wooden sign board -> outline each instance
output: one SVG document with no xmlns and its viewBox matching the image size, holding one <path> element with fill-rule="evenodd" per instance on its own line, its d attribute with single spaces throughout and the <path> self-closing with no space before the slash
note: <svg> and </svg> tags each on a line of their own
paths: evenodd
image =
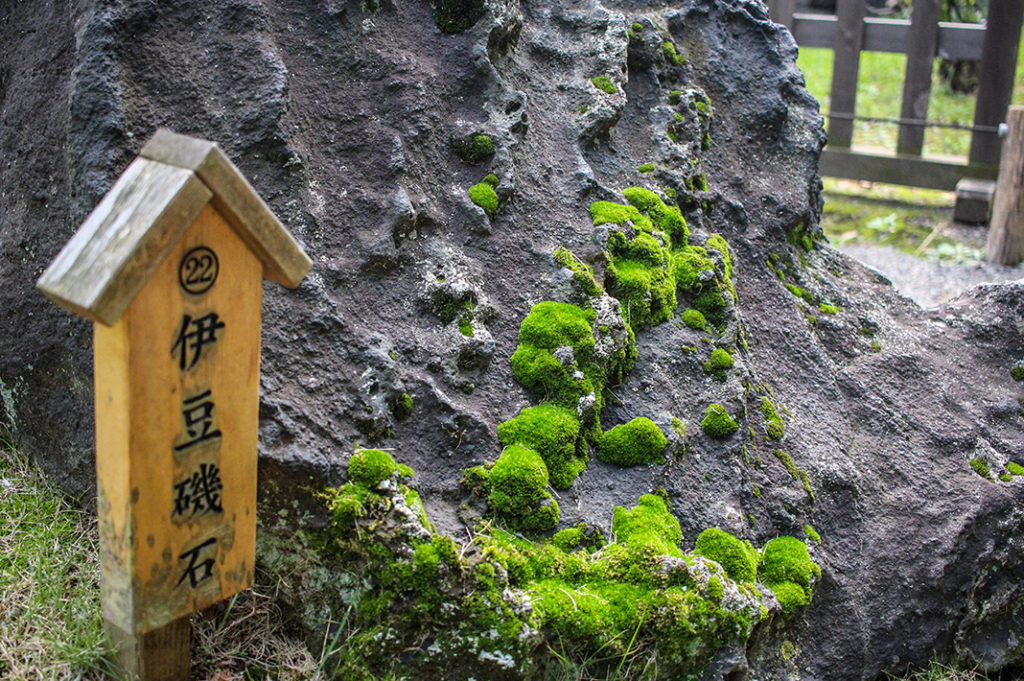
<svg viewBox="0 0 1024 681">
<path fill-rule="evenodd" d="M 101 544 L 103 616 L 119 641 L 158 631 L 190 614 L 253 585 L 255 542 L 258 401 L 262 280 L 268 272 L 287 285 L 298 285 L 311 263 L 226 157 L 212 144 L 160 130 L 112 188 L 40 279 L 38 286 L 59 304 L 94 320 L 98 508 Z"/>
</svg>

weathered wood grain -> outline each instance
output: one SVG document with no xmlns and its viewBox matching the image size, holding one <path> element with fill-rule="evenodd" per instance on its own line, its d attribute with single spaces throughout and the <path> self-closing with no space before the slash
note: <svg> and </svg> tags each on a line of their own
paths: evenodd
<svg viewBox="0 0 1024 681">
<path fill-rule="evenodd" d="M 263 263 L 265 277 L 289 287 L 296 287 L 309 271 L 312 262 L 243 176 L 216 144 L 159 129 L 140 152 L 142 157 L 193 170 L 212 192 L 214 203 Z"/>
<path fill-rule="evenodd" d="M 91 320 L 110 326 L 116 321 L 212 195 L 211 191 L 192 173 L 181 168 L 137 158 L 124 172 L 43 274 L 37 283 L 38 288 L 60 306 Z"/>
<path fill-rule="evenodd" d="M 927 120 L 932 78 L 939 31 L 940 0 L 916 0 L 913 7 L 912 22 L 906 46 L 907 59 L 900 117 L 906 120 Z M 901 123 L 898 131 L 897 152 L 901 154 L 920 155 L 923 149 L 925 130 L 924 124 Z"/>
<path fill-rule="evenodd" d="M 1024 260 L 1024 106 L 1011 106 L 1007 115 L 1008 133 L 1003 142 L 1002 155 L 997 183 L 987 244 L 987 261 L 1007 265 L 1015 265 Z"/>
<path fill-rule="evenodd" d="M 251 586 L 254 560 L 262 265 L 214 207 L 206 206 L 113 327 L 95 326 L 97 465 L 105 619 L 133 635 L 149 632 Z M 196 475 L 204 465 L 218 467 L 220 511 L 174 512 L 181 495 L 176 486 Z M 188 252 L 202 245 L 216 254 L 220 269 L 210 290 L 199 294 L 187 293 L 180 284 L 180 265 Z M 218 437 L 195 442 L 196 426 L 190 435 L 187 410 L 208 418 L 208 432 L 219 431 Z M 213 340 L 193 348 L 193 337 L 180 346 L 175 343 L 205 318 Z M 208 578 L 204 568 L 189 575 L 189 566 L 203 563 L 213 558 Z M 212 543 L 192 561 L 187 552 L 213 539 Z M 209 412 L 195 406 L 209 403 Z M 206 394 L 201 403 L 189 401 Z"/>
</svg>

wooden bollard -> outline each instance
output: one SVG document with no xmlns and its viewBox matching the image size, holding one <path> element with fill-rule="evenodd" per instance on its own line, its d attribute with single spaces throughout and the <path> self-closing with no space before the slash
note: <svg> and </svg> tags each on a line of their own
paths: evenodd
<svg viewBox="0 0 1024 681">
<path fill-rule="evenodd" d="M 251 587 L 254 579 L 258 411 L 262 278 L 297 287 L 311 266 L 310 260 L 217 145 L 160 129 L 120 177 L 38 281 L 37 286 L 57 304 L 94 321 L 96 456 L 103 617 L 125 673 L 141 681 L 188 679 L 190 652 L 190 614 Z"/>
<path fill-rule="evenodd" d="M 1007 115 L 1008 132 L 1003 141 L 992 215 L 987 242 L 987 258 L 989 262 L 1013 266 L 1024 260 L 1024 106 L 1010 106 Z"/>
</svg>

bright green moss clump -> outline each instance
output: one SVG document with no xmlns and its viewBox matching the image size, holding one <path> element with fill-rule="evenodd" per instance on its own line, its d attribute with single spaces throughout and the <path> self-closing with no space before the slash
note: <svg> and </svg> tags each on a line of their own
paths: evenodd
<svg viewBox="0 0 1024 681">
<path fill-rule="evenodd" d="M 990 468 L 988 463 L 983 457 L 978 457 L 968 461 L 973 470 L 980 476 L 986 479 L 992 479 Z"/>
<path fill-rule="evenodd" d="M 664 41 L 662 45 L 662 53 L 668 63 L 672 65 L 682 66 L 687 64 L 688 62 L 685 56 L 678 54 L 676 47 L 671 41 Z"/>
<path fill-rule="evenodd" d="M 469 188 L 468 193 L 470 198 L 473 203 L 483 208 L 488 215 L 493 217 L 497 213 L 499 202 L 498 197 L 492 185 L 487 182 L 481 182 Z"/>
<path fill-rule="evenodd" d="M 785 428 L 784 422 L 778 413 L 774 404 L 768 397 L 762 397 L 761 403 L 759 409 L 765 420 L 766 433 L 769 440 L 780 440 L 784 436 Z"/>
<path fill-rule="evenodd" d="M 558 504 L 547 491 L 548 471 L 540 455 L 531 449 L 518 445 L 513 445 L 506 448 L 491 470 L 490 475 L 491 493 L 488 501 L 491 511 L 504 520 L 509 527 L 519 530 L 541 531 L 553 528 L 559 520 Z"/>
<path fill-rule="evenodd" d="M 773 453 L 780 461 L 794 480 L 799 480 L 800 478 L 799 470 L 791 456 L 783 450 L 779 449 L 775 449 Z"/>
<path fill-rule="evenodd" d="M 822 542 L 820 535 L 811 525 L 805 524 L 803 527 L 804 533 L 807 539 L 814 542 L 820 546 Z"/>
<path fill-rule="evenodd" d="M 714 375 L 720 380 L 724 380 L 726 376 L 726 372 L 734 366 L 734 361 L 730 353 L 721 348 L 715 348 L 712 352 L 708 360 L 704 365 L 704 370 L 709 373 Z"/>
<path fill-rule="evenodd" d="M 615 94 L 617 91 L 615 86 L 608 76 L 598 76 L 591 79 L 591 83 L 600 90 L 608 94 Z"/>
<path fill-rule="evenodd" d="M 678 104 L 681 98 L 681 94 L 682 94 L 680 90 L 672 90 L 668 96 L 668 102 L 673 105 Z"/>
<path fill-rule="evenodd" d="M 515 378 L 532 392 L 563 406 L 575 408 L 578 398 L 596 390 L 593 378 L 594 370 L 589 363 L 595 342 L 591 326 L 595 313 L 570 304 L 546 301 L 536 304 L 520 326 L 520 344 L 510 360 Z M 561 347 L 572 348 L 575 367 L 566 365 L 552 354 Z M 582 369 L 583 378 L 576 375 L 576 369 Z M 592 376 L 586 375 L 589 368 Z"/>
<path fill-rule="evenodd" d="M 705 318 L 701 312 L 691 308 L 687 308 L 682 314 L 682 322 L 691 329 L 702 330 L 706 328 L 707 322 Z"/>
<path fill-rule="evenodd" d="M 824 314 L 836 315 L 841 311 L 841 307 L 833 305 L 824 303 L 819 303 L 819 310 Z"/>
<path fill-rule="evenodd" d="M 731 417 L 723 406 L 717 403 L 713 403 L 706 408 L 705 415 L 701 422 L 701 426 L 704 432 L 710 437 L 717 439 L 723 439 L 728 437 L 737 431 L 739 427 L 738 423 Z"/>
<path fill-rule="evenodd" d="M 731 579 L 740 582 L 752 582 L 756 579 L 758 564 L 761 557 L 759 552 L 748 543 L 718 528 L 708 528 L 699 535 L 695 544 L 694 553 L 713 560 L 721 565 Z"/>
<path fill-rule="evenodd" d="M 641 173 L 650 173 L 654 171 L 657 167 L 652 163 L 646 163 L 637 167 L 637 171 Z"/>
<path fill-rule="evenodd" d="M 371 449 L 358 449 L 352 456 L 349 462 L 348 469 L 349 476 L 352 481 L 368 488 L 373 488 L 396 473 L 402 476 L 411 478 L 413 474 L 412 468 L 401 464 L 397 464 L 389 453 L 381 450 Z"/>
<path fill-rule="evenodd" d="M 1016 476 L 1024 476 L 1024 466 L 1011 461 L 1006 464 L 1005 468 L 1011 475 Z"/>
<path fill-rule="evenodd" d="M 576 456 L 580 431 L 580 424 L 573 411 L 550 403 L 544 403 L 522 410 L 518 416 L 499 425 L 497 430 L 500 441 L 506 446 L 517 444 L 530 448 L 539 454 L 546 464 L 552 486 L 559 490 L 571 487 L 576 477 L 586 469 L 586 455 Z"/>
<path fill-rule="evenodd" d="M 452 140 L 451 145 L 452 149 L 459 158 L 465 162 L 471 164 L 476 165 L 481 163 L 494 154 L 495 150 L 494 144 L 492 139 L 489 135 L 483 134 L 475 134 L 464 138 Z"/>
<path fill-rule="evenodd" d="M 594 279 L 593 269 L 574 255 L 567 248 L 560 246 L 555 249 L 553 255 L 556 263 L 572 271 L 573 275 L 573 282 L 584 295 L 597 296 L 604 292 Z"/>
<path fill-rule="evenodd" d="M 625 424 L 617 426 L 604 433 L 597 444 L 596 451 L 598 458 L 608 463 L 612 463 L 622 466 L 631 466 L 647 463 L 664 462 L 663 452 L 667 444 L 667 439 L 659 427 L 648 418 L 638 417 Z"/>
<path fill-rule="evenodd" d="M 615 507 L 613 514 L 613 530 L 619 543 L 629 546 L 651 547 L 657 553 L 665 555 L 682 556 L 679 546 L 682 536 L 679 523 L 669 510 L 661 496 L 646 494 L 639 497 L 637 506 L 628 510 L 623 507 Z"/>
<path fill-rule="evenodd" d="M 677 305 L 677 288 L 696 295 L 692 306 L 710 320 L 718 323 L 727 305 L 721 294 L 722 290 L 730 290 L 731 257 L 723 239 L 712 242 L 726 251 L 723 256 L 724 270 L 721 279 L 717 276 L 715 264 L 708 258 L 706 249 L 688 245 L 689 230 L 678 206 L 666 205 L 658 195 L 648 189 L 632 187 L 623 191 L 629 206 L 600 200 L 590 206 L 594 225 L 611 224 L 619 227 L 609 231 L 608 240 L 609 263 L 605 273 L 605 286 L 609 294 L 619 299 L 629 324 L 637 328 L 649 327 L 670 319 Z"/>
<path fill-rule="evenodd" d="M 821 575 L 821 568 L 811 560 L 805 543 L 793 537 L 784 536 L 770 540 L 762 550 L 762 559 L 757 572 L 758 579 L 773 591 L 781 603 L 784 617 L 790 617 L 796 609 L 810 603 L 812 595 L 811 587 L 813 580 Z"/>
</svg>

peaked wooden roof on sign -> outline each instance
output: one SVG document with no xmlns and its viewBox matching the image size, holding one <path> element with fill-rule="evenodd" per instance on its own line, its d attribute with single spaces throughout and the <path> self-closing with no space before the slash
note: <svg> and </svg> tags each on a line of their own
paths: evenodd
<svg viewBox="0 0 1024 681">
<path fill-rule="evenodd" d="M 312 262 L 217 144 L 159 129 L 125 171 L 38 280 L 37 287 L 59 305 L 89 319 L 108 325 L 115 323 L 205 205 L 211 201 L 262 263 L 264 277 L 290 287 L 298 286 L 310 268 Z"/>
</svg>

